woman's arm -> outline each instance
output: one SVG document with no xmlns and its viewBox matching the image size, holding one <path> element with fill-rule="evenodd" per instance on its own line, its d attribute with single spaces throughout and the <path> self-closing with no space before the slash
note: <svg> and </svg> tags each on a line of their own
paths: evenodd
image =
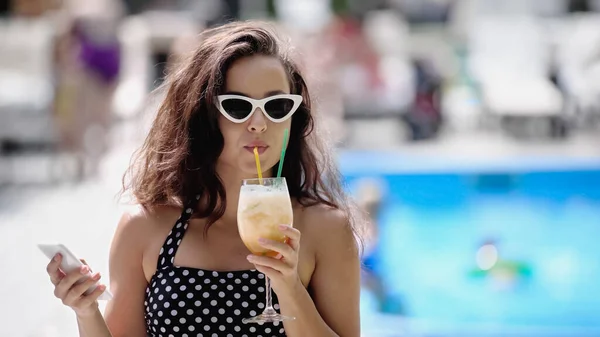
<svg viewBox="0 0 600 337">
<path fill-rule="evenodd" d="M 87 317 L 81 317 L 77 319 L 81 337 L 129 337 L 146 336 L 144 316 L 144 299 L 147 282 L 144 275 L 142 265 L 142 258 L 145 245 L 143 244 L 148 237 L 148 228 L 144 215 L 125 213 L 119 223 L 111 245 L 109 260 L 110 286 L 114 298 L 107 303 L 104 319 L 99 310 Z"/>
<path fill-rule="evenodd" d="M 345 217 L 340 212 L 329 210 L 325 212 L 318 212 L 320 216 L 314 217 L 311 230 L 310 239 L 316 241 L 317 246 L 316 265 L 308 290 L 303 287 L 299 281 L 293 292 L 282 297 L 278 297 L 283 315 L 295 316 L 297 320 L 285 322 L 286 334 L 291 337 L 303 336 L 326 337 L 330 336 L 353 337 L 360 337 L 360 313 L 359 309 L 360 295 L 360 264 L 356 242 Z"/>
<path fill-rule="evenodd" d="M 112 336 L 102 315 L 98 309 L 91 315 L 83 317 L 79 315 L 77 317 L 77 321 L 79 332 L 80 337 L 112 337 Z"/>
</svg>

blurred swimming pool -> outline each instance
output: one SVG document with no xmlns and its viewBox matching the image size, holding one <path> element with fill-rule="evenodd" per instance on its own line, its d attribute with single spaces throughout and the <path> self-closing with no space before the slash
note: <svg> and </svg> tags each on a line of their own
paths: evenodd
<svg viewBox="0 0 600 337">
<path fill-rule="evenodd" d="M 600 160 L 566 160 L 559 158 L 523 158 L 492 163 L 406 157 L 384 153 L 360 152 L 341 153 L 340 164 L 351 189 L 360 178 L 379 177 L 387 189 L 379 218 L 379 245 L 374 257 L 375 268 L 385 285 L 387 298 L 398 299 L 399 307 L 390 313 L 376 312 L 377 304 L 373 295 L 367 288 L 363 292 L 362 306 L 365 336 L 600 336 Z"/>
</svg>

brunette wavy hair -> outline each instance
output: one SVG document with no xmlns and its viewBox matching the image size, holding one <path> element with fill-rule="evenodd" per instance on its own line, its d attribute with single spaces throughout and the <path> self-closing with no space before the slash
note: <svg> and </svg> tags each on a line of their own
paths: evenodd
<svg viewBox="0 0 600 337">
<path fill-rule="evenodd" d="M 124 191 L 130 190 L 137 203 L 148 209 L 163 206 L 192 207 L 194 217 L 207 219 L 206 229 L 224 215 L 227 195 L 216 169 L 216 164 L 225 143 L 218 125 L 219 114 L 214 104 L 216 96 L 222 93 L 225 86 L 225 75 L 232 63 L 241 58 L 253 55 L 264 55 L 279 58 L 287 72 L 292 93 L 302 95 L 304 100 L 292 118 L 289 143 L 283 165 L 282 175 L 286 178 L 290 195 L 304 206 L 323 204 L 343 211 L 348 216 L 350 227 L 363 247 L 360 233 L 361 221 L 353 202 L 346 195 L 328 143 L 315 132 L 315 123 L 311 109 L 311 101 L 306 83 L 298 66 L 271 24 L 250 21 L 230 23 L 204 31 L 199 37 L 199 45 L 187 60 L 182 61 L 179 67 L 171 70 L 163 85 L 166 93 L 145 141 L 134 157 L 134 161 L 123 178 Z M 196 202 L 196 195 L 200 195 L 200 202 Z"/>
</svg>

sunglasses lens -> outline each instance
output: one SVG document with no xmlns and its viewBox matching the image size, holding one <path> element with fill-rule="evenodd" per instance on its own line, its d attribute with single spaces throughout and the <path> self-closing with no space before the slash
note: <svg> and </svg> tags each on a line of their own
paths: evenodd
<svg viewBox="0 0 600 337">
<path fill-rule="evenodd" d="M 248 116 L 252 111 L 252 104 L 249 102 L 241 99 L 233 98 L 229 98 L 222 101 L 222 106 L 229 116 L 233 117 L 232 118 L 240 120 Z"/>
<path fill-rule="evenodd" d="M 271 118 L 276 119 L 281 119 L 287 116 L 291 111 L 294 106 L 294 102 L 292 99 L 284 98 L 279 98 L 268 101 L 265 105 L 265 111 Z"/>
</svg>

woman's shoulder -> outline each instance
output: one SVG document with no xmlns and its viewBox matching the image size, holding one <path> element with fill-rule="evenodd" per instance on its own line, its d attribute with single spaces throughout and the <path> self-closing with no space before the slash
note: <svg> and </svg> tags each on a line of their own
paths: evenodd
<svg viewBox="0 0 600 337">
<path fill-rule="evenodd" d="M 181 215 L 182 209 L 174 206 L 157 206 L 150 208 L 137 204 L 134 205 L 130 205 L 124 208 L 122 212 L 121 219 L 123 225 L 133 226 L 148 225 L 159 225 L 163 224 L 167 221 L 173 220 L 173 225 L 177 218 Z"/>
<path fill-rule="evenodd" d="M 338 226 L 342 224 L 347 218 L 347 214 L 342 210 L 338 208 L 321 203 L 318 203 L 313 205 L 307 206 L 303 206 L 299 205 L 295 208 L 295 212 L 299 214 L 304 220 L 308 220 L 320 222 L 325 222 L 329 223 L 333 226 Z"/>
<path fill-rule="evenodd" d="M 356 230 L 353 226 L 352 215 L 343 209 L 332 207 L 324 204 L 323 203 L 299 209 L 300 216 L 298 229 L 301 233 L 301 245 L 314 253 L 315 261 L 326 268 L 335 268 L 340 265 L 339 259 L 345 259 L 348 261 L 353 261 L 360 255 L 361 247 L 361 241 Z"/>
<path fill-rule="evenodd" d="M 181 209 L 176 207 L 166 206 L 154 207 L 150 209 L 141 205 L 131 205 L 123 209 L 119 222 L 115 236 L 125 236 L 136 242 L 147 240 L 157 235 L 163 235 L 171 229 L 181 214 Z"/>
<path fill-rule="evenodd" d="M 352 238 L 353 234 L 353 229 L 350 220 L 349 214 L 341 209 L 320 203 L 314 205 L 297 207 L 296 212 L 299 224 L 298 228 L 302 233 L 303 237 L 308 236 L 311 241 L 328 241 L 332 239 L 339 240 L 346 240 Z"/>
</svg>

